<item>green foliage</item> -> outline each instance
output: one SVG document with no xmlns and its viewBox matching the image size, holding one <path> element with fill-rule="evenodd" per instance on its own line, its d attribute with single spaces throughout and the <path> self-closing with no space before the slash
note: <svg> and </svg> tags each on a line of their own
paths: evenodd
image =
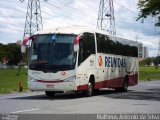
<svg viewBox="0 0 160 120">
<path fill-rule="evenodd" d="M 160 56 L 159 56 L 155 58 L 154 61 L 155 66 L 159 66 L 157 65 L 160 64 Z"/>
<path fill-rule="evenodd" d="M 21 58 L 20 45 L 18 45 L 15 43 L 6 45 L 0 44 L 0 61 L 3 62 L 3 58 L 6 58 L 8 60 L 9 64 L 12 64 L 17 65 L 19 62 Z"/>
<path fill-rule="evenodd" d="M 5 93 L 18 92 L 19 90 L 19 83 L 21 79 L 23 85 L 23 89 L 26 90 L 28 89 L 27 84 L 27 69 L 21 69 L 19 77 L 17 74 L 18 73 L 18 69 L 0 69 L 0 77 L 1 75 L 0 82 L 0 94 Z"/>
<path fill-rule="evenodd" d="M 147 58 L 139 62 L 139 65 L 142 66 L 150 66 L 153 61 L 153 59 L 149 58 Z"/>
<path fill-rule="evenodd" d="M 27 83 L 27 70 L 29 69 L 21 69 L 19 78 L 17 74 L 18 73 L 18 69 L 0 69 L 0 77 L 1 75 L 0 82 L 0 94 L 16 92 L 20 91 L 19 90 L 19 83 L 21 79 L 22 82 L 24 91 L 27 90 L 28 90 Z M 147 81 L 148 79 L 151 80 L 160 80 L 160 68 L 156 69 L 155 67 L 148 66 L 150 67 L 139 67 L 139 77 L 140 81 Z"/>
<path fill-rule="evenodd" d="M 160 0 L 139 0 L 138 7 L 140 10 L 138 17 L 137 21 L 138 20 L 142 18 L 146 18 L 148 16 L 152 16 L 153 17 L 157 16 L 158 18 L 157 23 L 156 21 L 155 26 L 160 26 Z"/>
<path fill-rule="evenodd" d="M 139 80 L 142 81 L 155 80 L 160 80 L 160 68 L 152 67 L 154 66 L 150 66 L 148 67 L 139 67 Z"/>
</svg>

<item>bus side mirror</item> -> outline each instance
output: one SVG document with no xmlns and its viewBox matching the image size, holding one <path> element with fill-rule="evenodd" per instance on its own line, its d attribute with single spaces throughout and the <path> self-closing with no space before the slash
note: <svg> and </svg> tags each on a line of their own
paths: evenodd
<svg viewBox="0 0 160 120">
<path fill-rule="evenodd" d="M 21 46 L 21 53 L 25 53 L 26 51 L 27 44 L 28 44 L 30 39 L 31 39 L 32 36 L 28 36 L 30 37 L 27 37 L 22 41 Z"/>
<path fill-rule="evenodd" d="M 21 53 L 25 53 L 26 51 L 26 46 L 22 45 L 21 46 Z"/>
<path fill-rule="evenodd" d="M 79 44 L 75 45 L 74 46 L 74 52 L 78 52 L 79 50 Z"/>
<path fill-rule="evenodd" d="M 79 51 L 79 44 L 80 36 L 78 35 L 74 40 L 74 51 L 77 52 Z"/>
</svg>

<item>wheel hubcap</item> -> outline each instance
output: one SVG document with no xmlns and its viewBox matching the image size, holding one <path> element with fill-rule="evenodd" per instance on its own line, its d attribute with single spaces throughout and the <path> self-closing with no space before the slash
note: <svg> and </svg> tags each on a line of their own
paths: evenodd
<svg viewBox="0 0 160 120">
<path fill-rule="evenodd" d="M 91 97 L 92 93 L 92 84 L 90 82 L 88 85 L 88 93 Z"/>
<path fill-rule="evenodd" d="M 125 89 L 126 91 L 128 86 L 126 82 L 125 81 Z"/>
</svg>

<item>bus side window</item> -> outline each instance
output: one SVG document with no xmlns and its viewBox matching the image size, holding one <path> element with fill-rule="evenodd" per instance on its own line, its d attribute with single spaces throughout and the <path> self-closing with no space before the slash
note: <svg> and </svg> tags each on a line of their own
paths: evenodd
<svg viewBox="0 0 160 120">
<path fill-rule="evenodd" d="M 90 33 L 84 33 L 84 59 L 87 59 L 91 54 L 95 54 L 95 43 L 94 34 Z"/>
<path fill-rule="evenodd" d="M 83 63 L 83 52 L 84 52 L 83 48 L 84 42 L 83 38 L 81 38 L 79 44 L 79 53 L 78 60 L 78 64 L 79 66 L 82 61 Z"/>
<path fill-rule="evenodd" d="M 90 33 L 84 33 L 82 38 L 80 39 L 79 48 L 80 48 L 79 51 L 78 65 L 79 65 L 85 60 L 92 54 L 95 54 L 95 41 L 94 34 Z"/>
<path fill-rule="evenodd" d="M 97 51 L 100 53 L 105 53 L 106 50 L 107 52 L 105 45 L 106 44 L 105 41 L 105 35 L 97 33 L 96 32 L 97 44 Z"/>
</svg>

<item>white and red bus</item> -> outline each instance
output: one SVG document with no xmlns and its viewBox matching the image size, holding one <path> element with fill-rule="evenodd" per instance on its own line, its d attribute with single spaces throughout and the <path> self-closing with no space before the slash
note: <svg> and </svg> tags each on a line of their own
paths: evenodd
<svg viewBox="0 0 160 120">
<path fill-rule="evenodd" d="M 116 90 L 127 91 L 128 86 L 132 86 L 138 84 L 138 53 L 137 42 L 125 39 L 110 35 L 103 31 L 90 29 L 86 27 L 70 26 L 72 27 L 66 27 L 40 31 L 36 33 L 30 37 L 26 38 L 22 43 L 22 50 L 24 53 L 24 49 L 23 49 L 29 39 L 31 42 L 30 53 L 28 71 L 28 85 L 30 90 L 37 91 L 41 90 L 45 92 L 47 96 L 53 96 L 56 92 L 73 91 L 85 91 L 87 96 L 93 96 L 94 90 L 98 90 L 102 88 L 112 88 Z"/>
</svg>

